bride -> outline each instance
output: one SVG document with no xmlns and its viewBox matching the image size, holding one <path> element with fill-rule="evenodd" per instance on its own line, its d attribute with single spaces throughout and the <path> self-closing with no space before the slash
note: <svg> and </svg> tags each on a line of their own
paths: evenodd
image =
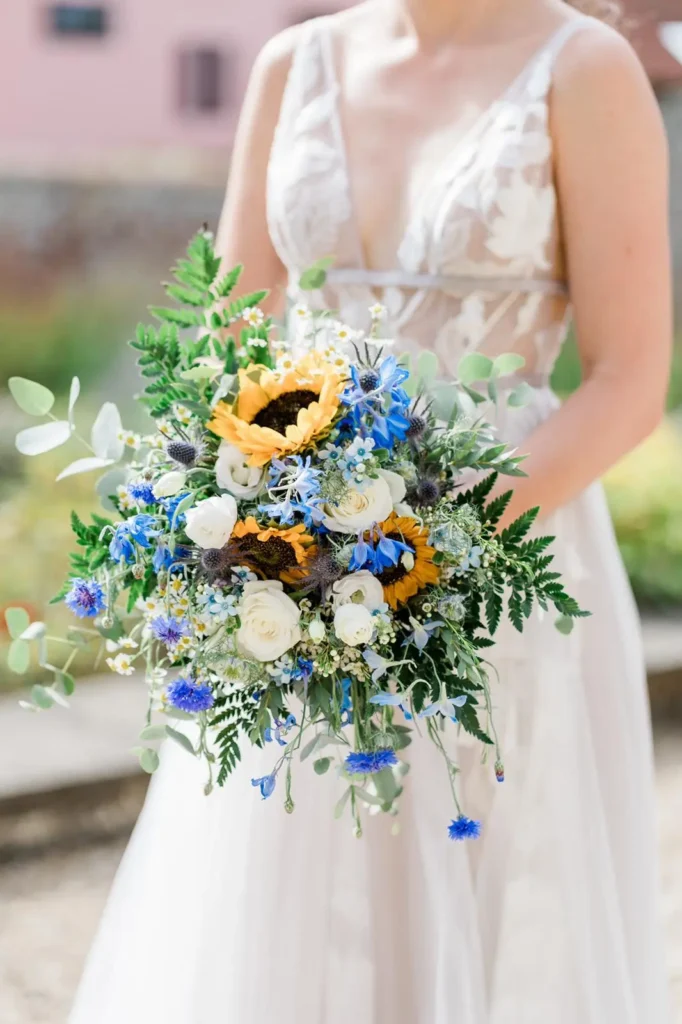
<svg viewBox="0 0 682 1024">
<path fill-rule="evenodd" d="M 399 833 L 390 819 L 371 818 L 360 841 L 329 813 L 332 778 L 299 772 L 296 815 L 258 799 L 249 780 L 267 773 L 255 748 L 225 789 L 205 799 L 200 774 L 183 751 L 167 750 L 113 890 L 71 1018 L 73 1024 L 661 1024 L 667 1019 L 663 959 L 657 916 L 651 741 L 637 617 L 597 478 L 656 426 L 664 406 L 671 331 L 665 139 L 657 108 L 641 66 L 617 30 L 559 0 L 372 0 L 352 9 L 289 29 L 266 45 L 254 69 L 238 134 L 218 246 L 227 265 L 245 262 L 245 288 L 270 287 L 273 311 L 284 296 L 339 309 L 343 322 L 363 328 L 370 304 L 381 301 L 399 350 L 434 350 L 446 378 L 466 351 L 517 352 L 526 358 L 522 375 L 534 389 L 528 406 L 499 413 L 500 434 L 529 453 L 507 517 L 540 504 L 570 591 L 594 614 L 565 638 L 548 619 L 533 620 L 521 638 L 511 630 L 500 637 L 496 695 L 509 781 L 498 787 L 463 740 L 459 753 L 466 806 L 486 824 L 481 840 L 462 848 L 443 839 L 443 778 L 427 743 L 414 744 Z M 547 383 L 573 313 L 585 379 L 561 408 Z M 299 272 L 329 253 L 336 259 L 320 295 L 298 295 Z"/>
</svg>

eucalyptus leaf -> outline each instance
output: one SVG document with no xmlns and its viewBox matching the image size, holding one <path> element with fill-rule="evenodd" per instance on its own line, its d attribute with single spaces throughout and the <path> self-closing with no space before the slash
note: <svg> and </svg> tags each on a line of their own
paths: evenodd
<svg viewBox="0 0 682 1024">
<path fill-rule="evenodd" d="M 383 806 L 384 802 L 382 799 L 363 788 L 356 788 L 356 796 L 365 803 L 375 806 Z"/>
<path fill-rule="evenodd" d="M 165 727 L 167 735 L 193 756 L 196 756 L 196 752 L 193 745 L 187 736 L 169 725 Z"/>
<path fill-rule="evenodd" d="M 507 400 L 508 407 L 519 408 L 527 405 L 534 393 L 532 386 L 527 381 L 523 381 L 519 386 L 509 393 Z"/>
<path fill-rule="evenodd" d="M 25 641 L 20 639 L 16 639 L 10 644 L 7 657 L 7 663 L 10 670 L 17 674 L 23 675 L 28 669 L 30 662 L 30 645 Z"/>
<path fill-rule="evenodd" d="M 121 436 L 122 426 L 120 415 L 117 406 L 111 402 L 105 402 L 100 409 L 91 430 L 91 444 L 95 454 L 98 458 L 115 462 L 121 458 L 125 447 L 125 443 Z"/>
<path fill-rule="evenodd" d="M 8 382 L 10 392 L 16 403 L 24 412 L 34 416 L 43 416 L 48 414 L 54 405 L 55 396 L 49 389 L 38 383 L 22 377 L 11 377 Z"/>
<path fill-rule="evenodd" d="M 429 389 L 429 396 L 432 402 L 432 411 L 437 420 L 446 423 L 450 422 L 457 410 L 458 404 L 458 393 L 456 388 L 452 384 L 448 384 L 444 382 L 434 382 Z"/>
<path fill-rule="evenodd" d="M 574 625 L 574 620 L 570 617 L 562 614 L 555 622 L 555 626 L 558 631 L 564 635 L 568 635 L 573 631 Z"/>
<path fill-rule="evenodd" d="M 99 497 L 102 507 L 108 511 L 117 511 L 116 507 L 109 497 L 115 494 L 118 487 L 124 485 L 127 479 L 127 474 L 126 469 L 122 466 L 118 466 L 102 475 L 97 481 L 95 485 L 95 489 Z"/>
<path fill-rule="evenodd" d="M 149 725 L 142 729 L 139 738 L 144 741 L 155 741 L 164 739 L 167 735 L 166 726 L 158 724 L 156 725 Z"/>
<path fill-rule="evenodd" d="M 151 774 L 157 771 L 160 761 L 158 753 L 154 749 L 148 748 L 144 748 L 139 753 L 139 762 L 141 767 L 146 773 Z"/>
<path fill-rule="evenodd" d="M 56 680 L 61 686 L 63 693 L 67 696 L 71 696 L 75 690 L 75 680 L 71 674 L 62 670 L 58 670 L 56 673 Z"/>
<path fill-rule="evenodd" d="M 302 748 L 299 756 L 301 761 L 305 760 L 316 750 L 320 735 L 316 735 L 306 744 Z"/>
<path fill-rule="evenodd" d="M 45 636 L 47 629 L 45 623 L 39 621 L 35 621 L 28 626 L 21 634 L 19 638 L 26 641 L 30 641 L 39 639 Z"/>
<path fill-rule="evenodd" d="M 54 421 L 25 429 L 17 434 L 15 442 L 17 450 L 22 454 L 29 456 L 35 456 L 53 450 L 68 441 L 71 435 L 71 428 L 68 421 Z"/>
<path fill-rule="evenodd" d="M 35 684 L 31 689 L 31 699 L 36 706 L 44 710 L 50 709 L 54 703 L 54 698 L 47 688 L 39 684 Z"/>
<path fill-rule="evenodd" d="M 339 819 L 342 815 L 350 797 L 352 787 L 348 787 L 336 804 L 334 810 L 334 818 Z"/>
<path fill-rule="evenodd" d="M 200 364 L 190 368 L 190 369 L 183 371 L 180 375 L 182 379 L 193 381 L 207 380 L 215 376 L 216 371 L 213 367 L 201 364 Z"/>
<path fill-rule="evenodd" d="M 57 482 L 74 475 L 91 471 L 95 469 L 101 469 L 113 464 L 114 459 L 108 459 L 96 457 L 87 457 L 76 460 L 59 473 L 56 478 Z"/>
<path fill-rule="evenodd" d="M 80 382 L 78 377 L 74 376 L 71 381 L 68 408 L 68 420 L 73 430 L 74 424 L 74 411 L 75 405 L 80 394 Z"/>
<path fill-rule="evenodd" d="M 325 774 L 328 770 L 331 764 L 331 759 L 327 757 L 324 757 L 317 760 L 313 763 L 313 767 L 316 774 L 321 775 Z"/>
<path fill-rule="evenodd" d="M 419 381 L 426 385 L 437 378 L 439 370 L 439 360 L 435 353 L 428 351 L 422 351 L 418 357 L 417 362 L 417 376 Z"/>
<path fill-rule="evenodd" d="M 488 357 L 478 352 L 471 352 L 462 357 L 457 368 L 457 377 L 462 384 L 467 385 L 480 381 L 488 380 L 491 375 L 493 368 L 493 361 Z"/>
<path fill-rule="evenodd" d="M 493 371 L 496 376 L 504 376 L 515 373 L 524 366 L 526 361 L 524 357 L 516 353 L 503 353 L 495 358 L 493 365 Z"/>
<path fill-rule="evenodd" d="M 29 628 L 30 622 L 30 617 L 27 611 L 22 607 L 10 607 L 5 610 L 4 616 L 8 631 L 12 639 L 19 639 L 24 631 Z"/>
</svg>

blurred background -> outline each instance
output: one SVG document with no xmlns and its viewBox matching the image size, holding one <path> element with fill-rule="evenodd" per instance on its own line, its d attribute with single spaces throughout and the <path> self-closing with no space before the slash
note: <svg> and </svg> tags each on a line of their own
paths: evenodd
<svg viewBox="0 0 682 1024">
<path fill-rule="evenodd" d="M 45 610 L 66 572 L 70 538 L 68 511 L 95 509 L 91 476 L 55 484 L 56 472 L 69 461 L 64 452 L 28 460 L 14 451 L 13 436 L 26 423 L 6 392 L 7 377 L 16 374 L 39 380 L 56 392 L 63 406 L 72 375 L 81 377 L 85 398 L 78 413 L 87 427 L 103 399 L 118 401 L 128 428 L 142 427 L 129 397 L 137 386 L 132 356 L 124 343 L 148 304 L 162 298 L 159 284 L 195 229 L 204 221 L 215 228 L 229 167 L 231 140 L 250 67 L 264 40 L 288 25 L 342 6 L 329 0 L 249 0 L 248 5 L 224 0 L 103 0 L 99 2 L 4 0 L 0 8 L 0 368 L 0 609 L 23 603 L 32 617 L 61 622 L 61 612 Z M 71 711 L 31 717 L 17 707 L 17 679 L 4 668 L 4 649 L 0 661 L 0 1021 L 5 1024 L 64 1021 L 85 953 L 123 847 L 142 802 L 146 784 L 129 749 L 137 735 L 142 693 L 134 680 L 103 678 L 86 658 L 77 666 L 83 681 Z M 651 438 L 610 473 L 606 483 L 618 537 L 643 618 L 656 735 L 666 922 L 669 936 L 669 969 L 680 1021 L 682 1017 L 682 317 L 678 337 L 666 421 Z M 672 189 L 671 216 L 677 307 L 682 313 L 682 0 L 625 0 L 634 42 L 656 90 L 670 138 Z M 553 386 L 564 396 L 579 384 L 581 370 L 570 340 L 557 366 Z M 24 679 L 28 685 L 40 678 L 33 666 Z"/>
</svg>

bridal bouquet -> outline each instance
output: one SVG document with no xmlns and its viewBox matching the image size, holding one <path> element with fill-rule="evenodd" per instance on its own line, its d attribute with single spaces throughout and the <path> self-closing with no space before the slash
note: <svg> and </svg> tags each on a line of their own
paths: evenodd
<svg viewBox="0 0 682 1024">
<path fill-rule="evenodd" d="M 460 809 L 455 782 L 457 768 L 443 742 L 446 729 L 464 729 L 493 752 L 491 769 L 502 782 L 504 769 L 493 726 L 491 689 L 485 656 L 503 614 L 520 630 L 535 604 L 558 609 L 558 627 L 566 631 L 582 612 L 551 569 L 550 536 L 526 539 L 537 509 L 496 533 L 510 493 L 488 500 L 497 474 L 520 475 L 520 458 L 495 439 L 492 428 L 476 415 L 484 380 L 493 399 L 496 379 L 519 368 L 519 357 L 470 355 L 461 362 L 457 385 L 438 386 L 435 357 L 425 352 L 414 367 L 399 360 L 380 336 L 384 310 L 371 308 L 372 328 L 364 337 L 335 320 L 332 313 L 299 306 L 292 311 L 288 336 L 278 341 L 273 323 L 259 308 L 264 291 L 233 299 L 241 267 L 222 275 L 209 232 L 196 235 L 166 290 L 178 306 L 152 309 L 160 327 L 140 326 L 132 342 L 146 386 L 140 398 L 155 421 L 155 431 L 143 437 L 123 430 L 115 404 L 105 403 L 93 424 L 87 453 L 59 475 L 106 469 L 97 486 L 111 514 L 71 520 L 79 549 L 59 600 L 81 620 L 68 631 L 69 657 L 61 667 L 50 664 L 47 628 L 17 608 L 8 610 L 11 668 L 26 671 L 32 642 L 53 681 L 33 688 L 27 707 L 37 710 L 65 702 L 75 686 L 69 669 L 79 650 L 96 641 L 112 672 L 143 677 L 149 694 L 147 719 L 136 752 L 148 773 L 160 763 L 153 741 L 167 737 L 207 763 L 207 793 L 234 771 L 246 743 L 273 747 L 271 771 L 251 783 L 266 798 L 282 780 L 286 808 L 292 811 L 292 765 L 309 757 L 317 775 L 334 769 L 346 782 L 337 815 L 349 804 L 359 832 L 361 806 L 396 813 L 413 726 L 437 745 L 451 781 L 456 814 L 448 831 L 453 840 L 477 836 L 481 827 Z M 52 393 L 35 382 L 13 377 L 9 388 L 23 411 L 50 419 L 18 434 L 17 447 L 26 455 L 40 454 L 75 436 L 74 408 L 80 387 L 74 379 L 66 420 L 54 419 Z M 301 285 L 315 290 L 324 282 L 325 261 L 304 273 Z M 470 490 L 460 486 L 465 469 L 484 475 Z"/>
</svg>

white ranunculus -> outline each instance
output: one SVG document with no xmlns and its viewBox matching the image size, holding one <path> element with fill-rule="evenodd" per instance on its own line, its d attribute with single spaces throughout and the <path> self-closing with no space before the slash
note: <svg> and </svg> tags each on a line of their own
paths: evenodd
<svg viewBox="0 0 682 1024">
<path fill-rule="evenodd" d="M 156 498 L 160 498 L 174 496 L 185 486 L 186 476 L 185 472 L 178 470 L 174 470 L 163 474 L 156 482 L 153 486 L 153 493 Z"/>
<path fill-rule="evenodd" d="M 402 476 L 392 471 L 384 469 L 379 469 L 377 473 L 384 479 L 388 485 L 391 493 L 391 497 L 394 504 L 402 502 L 406 494 L 406 485 Z"/>
<path fill-rule="evenodd" d="M 354 647 L 371 643 L 374 632 L 374 625 L 372 613 L 362 604 L 348 603 L 337 608 L 334 618 L 334 628 L 337 638 L 347 645 Z"/>
<path fill-rule="evenodd" d="M 327 504 L 324 508 L 325 513 L 324 524 L 330 531 L 349 534 L 356 534 L 370 528 L 373 524 L 387 519 L 393 509 L 393 501 L 389 484 L 382 476 L 369 480 L 362 489 L 350 488 L 339 504 Z"/>
<path fill-rule="evenodd" d="M 311 641 L 315 643 L 320 643 L 326 637 L 326 628 L 321 619 L 317 618 L 310 622 L 308 629 L 308 633 Z"/>
<path fill-rule="evenodd" d="M 382 584 L 369 570 L 361 570 L 343 577 L 332 584 L 331 593 L 334 609 L 350 603 L 363 605 L 370 611 L 377 610 L 385 601 Z"/>
<path fill-rule="evenodd" d="M 253 467 L 248 465 L 248 458 L 234 445 L 223 440 L 218 450 L 215 470 L 217 483 L 219 487 L 229 492 L 238 498 L 247 499 L 255 497 L 261 489 L 265 471 L 260 467 Z"/>
<path fill-rule="evenodd" d="M 222 548 L 230 538 L 238 517 L 236 501 L 232 495 L 225 494 L 200 501 L 186 513 L 186 520 L 185 531 L 188 537 L 200 547 L 205 549 Z"/>
<path fill-rule="evenodd" d="M 237 647 L 244 656 L 260 662 L 273 662 L 302 639 L 299 625 L 300 609 L 283 591 L 283 584 L 279 581 L 263 581 L 247 582 L 244 586 L 243 597 L 238 610 L 241 624 L 237 634 Z"/>
</svg>

